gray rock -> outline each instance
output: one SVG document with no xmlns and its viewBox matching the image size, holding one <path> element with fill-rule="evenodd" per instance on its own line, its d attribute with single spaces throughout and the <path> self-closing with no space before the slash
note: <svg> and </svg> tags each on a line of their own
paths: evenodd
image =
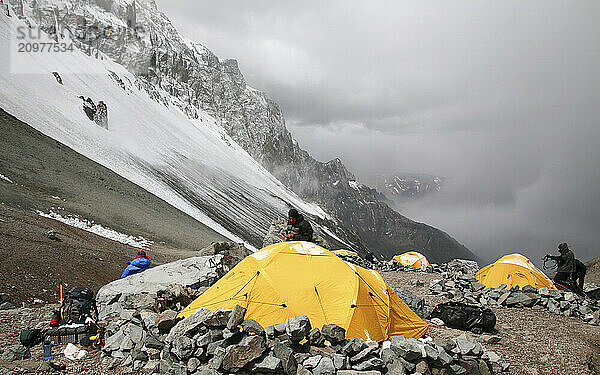
<svg viewBox="0 0 600 375">
<path fill-rule="evenodd" d="M 345 339 L 346 334 L 346 330 L 338 325 L 332 324 L 327 324 L 322 327 L 321 331 L 326 340 L 333 344 L 337 344 L 341 342 Z"/>
<path fill-rule="evenodd" d="M 512 307 L 514 306 L 523 307 L 531 307 L 536 301 L 536 299 L 532 298 L 526 294 L 522 292 L 514 292 L 510 294 L 510 295 L 506 300 L 505 302 L 506 306 Z"/>
<path fill-rule="evenodd" d="M 525 293 L 539 293 L 539 290 L 536 288 L 530 285 L 526 285 L 520 290 Z"/>
<path fill-rule="evenodd" d="M 464 334 L 463 334 L 459 336 L 458 336 L 455 340 L 457 347 L 462 355 L 467 355 L 476 348 L 476 343 L 469 338 Z"/>
<path fill-rule="evenodd" d="M 252 373 L 281 373 L 283 370 L 282 361 L 278 358 L 274 356 L 268 355 L 262 359 L 252 365 Z"/>
<path fill-rule="evenodd" d="M 290 375 L 294 375 L 297 370 L 297 362 L 294 356 L 293 350 L 289 347 L 281 343 L 278 342 L 273 345 L 272 351 L 273 355 L 281 360 L 283 370 L 285 374 Z"/>
<path fill-rule="evenodd" d="M 382 375 L 380 371 L 371 370 L 373 371 L 367 371 L 347 370 L 342 370 L 337 372 L 337 375 Z M 388 371 L 388 374 L 401 375 L 396 372 L 392 372 Z"/>
<path fill-rule="evenodd" d="M 366 348 L 366 345 L 362 339 L 355 337 L 353 337 L 345 342 L 345 343 L 342 347 L 338 352 L 339 352 L 347 356 L 352 356 Z"/>
<path fill-rule="evenodd" d="M 241 325 L 242 329 L 242 331 L 249 334 L 264 335 L 265 335 L 265 331 L 263 327 L 257 322 L 253 319 L 248 319 L 243 321 Z"/>
<path fill-rule="evenodd" d="M 423 319 L 426 319 L 430 313 L 429 308 L 426 303 L 424 298 L 419 297 L 407 290 L 399 288 L 393 288 L 397 295 L 401 298 L 403 302 L 407 304 L 410 309 Z"/>
<path fill-rule="evenodd" d="M 176 338 L 181 336 L 185 336 L 192 337 L 203 328 L 206 329 L 204 323 L 208 316 L 209 316 L 213 313 L 211 311 L 205 308 L 200 308 L 192 314 L 177 323 L 170 331 L 166 339 L 166 343 L 170 343 Z"/>
<path fill-rule="evenodd" d="M 212 342 L 210 333 L 208 332 L 207 332 L 203 334 L 199 334 L 195 336 L 196 338 L 196 346 L 199 347 L 205 347 Z"/>
<path fill-rule="evenodd" d="M 322 357 L 317 366 L 313 368 L 312 373 L 315 375 L 334 375 L 336 374 L 336 370 L 333 362 L 331 358 L 326 357 Z"/>
<path fill-rule="evenodd" d="M 147 334 L 144 340 L 144 347 L 152 349 L 156 349 L 160 350 L 164 347 L 164 343 L 161 342 L 151 334 Z"/>
<path fill-rule="evenodd" d="M 155 325 L 158 329 L 160 333 L 168 333 L 175 324 L 177 317 L 177 312 L 170 310 L 166 310 L 156 316 L 155 321 Z"/>
<path fill-rule="evenodd" d="M 222 328 L 226 327 L 232 314 L 232 310 L 218 309 L 211 314 L 205 319 L 204 323 L 207 327 L 212 328 Z"/>
<path fill-rule="evenodd" d="M 221 347 L 216 347 L 214 351 L 214 353 L 212 357 L 209 361 L 208 366 L 210 369 L 216 370 L 220 369 L 223 364 L 224 359 L 226 354 L 226 349 Z"/>
<path fill-rule="evenodd" d="M 248 363 L 260 357 L 266 351 L 265 342 L 265 338 L 262 336 L 253 335 L 244 337 L 239 344 L 233 345 L 226 348 L 226 352 L 223 361 L 222 366 L 225 371 L 229 371 L 242 368 L 244 366 Z"/>
<path fill-rule="evenodd" d="M 236 305 L 233 310 L 228 321 L 226 326 L 229 330 L 234 331 L 244 320 L 244 318 L 246 313 L 246 309 L 239 305 Z"/>
<path fill-rule="evenodd" d="M 431 374 L 431 372 L 428 364 L 426 360 L 422 360 L 417 363 L 416 362 L 415 372 L 416 374 L 429 375 Z"/>
<path fill-rule="evenodd" d="M 303 361 L 302 364 L 304 367 L 310 370 L 317 366 L 323 357 L 322 355 L 316 355 L 314 356 L 310 356 Z"/>
<path fill-rule="evenodd" d="M 156 319 L 158 315 L 158 314 L 153 311 L 145 310 L 144 310 L 140 312 L 140 319 L 141 317 L 143 327 L 148 331 L 152 330 L 151 329 L 156 327 Z"/>
<path fill-rule="evenodd" d="M 401 357 L 410 362 L 414 361 L 418 359 L 423 358 L 424 354 L 424 348 L 422 343 L 417 340 L 413 339 L 407 339 L 403 336 L 393 336 L 391 339 L 391 343 L 390 348 L 397 354 Z"/>
<path fill-rule="evenodd" d="M 437 361 L 439 357 L 439 351 L 436 347 L 429 345 L 426 344 L 424 347 L 426 356 L 428 360 L 433 361 Z"/>
<path fill-rule="evenodd" d="M 316 346 L 323 346 L 325 342 L 325 337 L 324 337 L 319 329 L 315 327 L 310 331 L 308 335 L 308 339 L 311 345 Z"/>
<path fill-rule="evenodd" d="M 512 292 L 504 292 L 498 299 L 497 301 L 498 305 L 503 305 L 508 298 L 510 297 L 511 293 Z"/>
<path fill-rule="evenodd" d="M 303 366 L 299 364 L 297 368 L 296 375 L 313 375 L 310 371 Z"/>
<path fill-rule="evenodd" d="M 305 315 L 300 315 L 295 317 L 291 317 L 286 321 L 285 326 L 286 332 L 292 342 L 297 343 L 299 342 L 307 336 L 311 329 L 310 319 Z"/>
<path fill-rule="evenodd" d="M 382 359 L 378 357 L 373 355 L 360 362 L 356 363 L 357 364 L 352 365 L 352 369 L 359 371 L 377 370 L 382 368 L 384 367 L 384 363 Z"/>
<path fill-rule="evenodd" d="M 122 309 L 153 310 L 156 293 L 172 284 L 177 284 L 190 287 L 207 286 L 219 278 L 215 268 L 222 263 L 222 254 L 212 257 L 194 257 L 181 260 L 151 268 L 143 272 L 114 281 L 102 287 L 98 292 L 96 299 L 99 312 L 99 319 L 104 319 L 109 316 L 119 315 Z"/>
<path fill-rule="evenodd" d="M 190 373 L 194 373 L 198 368 L 201 364 L 200 360 L 196 358 L 193 357 L 189 359 L 187 363 L 187 371 Z"/>
<path fill-rule="evenodd" d="M 172 343 L 171 349 L 171 353 L 173 354 L 182 361 L 186 361 L 192 354 L 195 348 L 195 343 L 191 338 L 184 336 L 180 336 L 175 339 Z"/>
<path fill-rule="evenodd" d="M 350 362 L 353 363 L 359 362 L 366 358 L 367 357 L 373 354 L 378 350 L 378 346 L 369 346 L 364 349 L 350 358 Z"/>
<path fill-rule="evenodd" d="M 337 371 L 338 370 L 346 369 L 348 366 L 348 357 L 342 354 L 334 353 L 333 357 L 332 358 L 334 365 Z"/>
</svg>

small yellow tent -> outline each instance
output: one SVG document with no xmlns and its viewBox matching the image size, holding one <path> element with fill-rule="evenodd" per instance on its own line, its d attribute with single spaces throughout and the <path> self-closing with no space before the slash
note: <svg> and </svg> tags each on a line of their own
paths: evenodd
<svg viewBox="0 0 600 375">
<path fill-rule="evenodd" d="M 401 264 L 405 266 L 410 266 L 417 269 L 421 269 L 425 268 L 430 265 L 430 264 L 425 256 L 417 252 L 411 251 L 412 252 L 407 252 L 400 255 L 397 255 L 393 257 L 391 262 L 396 261 Z"/>
<path fill-rule="evenodd" d="M 553 283 L 545 274 L 535 267 L 531 261 L 522 255 L 518 253 L 506 255 L 495 262 L 479 270 L 475 275 L 478 281 L 487 287 L 495 287 L 503 284 L 507 285 L 506 290 L 516 286 L 522 287 L 528 285 L 538 288 L 543 288 L 556 289 Z"/>
<path fill-rule="evenodd" d="M 366 269 L 347 263 L 328 250 L 307 242 L 284 242 L 271 245 L 247 257 L 181 312 L 180 317 L 188 316 L 201 307 L 215 311 L 220 308 L 231 309 L 237 304 L 247 308 L 245 319 L 254 319 L 264 327 L 285 322 L 288 318 L 306 313 L 313 327 L 321 328 L 325 324 L 333 323 L 345 328 L 347 337 L 358 337 L 366 340 L 383 341 L 394 335 L 418 338 L 426 333 L 428 326 L 393 291 L 376 271 Z"/>
<path fill-rule="evenodd" d="M 350 250 L 340 249 L 338 250 L 333 250 L 332 252 L 337 255 L 352 257 L 360 258 L 360 256 L 355 252 Z"/>
</svg>

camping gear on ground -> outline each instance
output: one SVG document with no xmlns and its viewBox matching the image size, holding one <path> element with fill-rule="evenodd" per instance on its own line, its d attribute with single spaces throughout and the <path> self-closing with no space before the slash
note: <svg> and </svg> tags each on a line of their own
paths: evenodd
<svg viewBox="0 0 600 375">
<path fill-rule="evenodd" d="M 442 320 L 446 326 L 466 331 L 479 330 L 486 332 L 493 332 L 496 322 L 496 317 L 492 310 L 488 308 L 484 309 L 480 307 L 469 305 L 459 302 L 447 302 L 436 306 L 430 316 L 430 318 L 438 318 Z"/>
<path fill-rule="evenodd" d="M 43 358 L 44 360 L 48 360 L 52 359 L 52 342 L 48 340 L 44 342 L 43 347 Z"/>
<path fill-rule="evenodd" d="M 97 315 L 97 311 L 94 298 L 94 293 L 90 288 L 82 287 L 75 287 L 65 292 L 62 300 L 61 313 L 64 323 L 85 323 L 88 317 L 92 317 L 92 311 Z"/>
<path fill-rule="evenodd" d="M 414 251 L 410 251 L 412 252 L 407 252 L 399 255 L 394 256 L 390 262 L 396 261 L 402 265 L 412 267 L 416 269 L 423 269 L 429 266 L 430 264 L 427 259 L 424 255 Z"/>
<path fill-rule="evenodd" d="M 312 243 L 301 241 L 272 244 L 247 257 L 181 312 L 178 317 L 186 317 L 202 307 L 215 311 L 220 308 L 231 309 L 237 304 L 247 309 L 245 318 L 255 320 L 264 327 L 286 322 L 288 318 L 303 314 L 308 316 L 313 327 L 321 327 L 326 324 L 336 324 L 346 329 L 346 338 L 357 337 L 365 340 L 382 341 L 394 335 L 417 338 L 424 335 L 428 327 L 396 294 L 376 271 L 362 268 L 345 262 L 331 252 Z"/>
<path fill-rule="evenodd" d="M 41 343 L 43 339 L 43 332 L 39 329 L 27 329 L 21 331 L 20 336 L 20 341 L 23 346 L 27 348 L 31 348 Z"/>
<path fill-rule="evenodd" d="M 489 288 L 499 286 L 504 284 L 506 289 L 510 289 L 516 286 L 520 288 L 529 285 L 539 289 L 542 288 L 556 289 L 554 283 L 541 271 L 535 267 L 531 261 L 521 254 L 514 253 L 504 256 L 495 262 L 481 269 L 475 274 L 475 278 L 482 284 Z"/>
<path fill-rule="evenodd" d="M 54 312 L 50 322 L 50 327 L 58 327 L 60 324 L 61 319 L 61 315 L 59 310 L 54 311 Z"/>
<path fill-rule="evenodd" d="M 54 328 L 50 328 L 45 332 L 45 336 L 55 344 L 79 343 L 83 339 L 89 337 L 89 326 L 82 324 L 72 324 Z"/>
</svg>

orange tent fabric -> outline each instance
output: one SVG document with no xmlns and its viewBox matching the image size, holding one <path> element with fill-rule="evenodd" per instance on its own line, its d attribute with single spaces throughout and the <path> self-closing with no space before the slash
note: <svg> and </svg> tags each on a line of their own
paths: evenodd
<svg viewBox="0 0 600 375">
<path fill-rule="evenodd" d="M 321 328 L 325 324 L 336 324 L 346 329 L 347 337 L 359 337 L 365 340 L 383 341 L 394 335 L 418 338 L 425 334 L 429 326 L 422 320 L 401 300 L 376 271 L 362 268 L 344 261 L 331 252 L 314 244 L 306 242 L 282 242 L 267 247 L 245 258 L 228 273 L 181 312 L 180 317 L 188 316 L 201 307 L 215 311 L 220 308 L 231 309 L 238 304 L 247 309 L 246 319 L 254 319 L 262 325 L 267 326 L 285 322 L 288 318 L 306 313 L 313 327 Z"/>
<path fill-rule="evenodd" d="M 556 289 L 552 281 L 542 272 L 534 266 L 532 262 L 523 255 L 515 253 L 507 255 L 501 258 L 494 263 L 487 266 L 479 270 L 475 275 L 478 281 L 487 287 L 494 287 L 506 284 L 506 289 L 510 289 L 514 286 L 518 286 L 522 288 L 523 286 L 530 285 L 536 288 L 543 288 Z"/>
</svg>

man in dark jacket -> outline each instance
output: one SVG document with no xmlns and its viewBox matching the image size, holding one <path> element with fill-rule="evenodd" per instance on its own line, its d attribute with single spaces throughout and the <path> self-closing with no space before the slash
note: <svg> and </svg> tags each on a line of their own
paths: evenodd
<svg viewBox="0 0 600 375">
<path fill-rule="evenodd" d="M 567 243 L 561 243 L 558 247 L 560 254 L 559 256 L 553 256 L 552 254 L 548 254 L 549 257 L 554 260 L 557 261 L 558 265 L 557 272 L 554 278 L 554 282 L 564 284 L 570 281 L 572 274 L 575 270 L 575 258 L 573 253 L 568 247 Z"/>
<path fill-rule="evenodd" d="M 587 269 L 584 263 L 577 259 L 575 259 L 575 270 L 573 274 L 573 282 L 577 284 L 582 291 L 584 287 L 584 281 Z"/>
<path fill-rule="evenodd" d="M 289 210 L 288 217 L 289 217 L 288 226 L 288 230 L 285 235 L 286 241 L 312 241 L 313 237 L 313 230 L 311 224 L 295 209 L 293 208 Z"/>
</svg>

